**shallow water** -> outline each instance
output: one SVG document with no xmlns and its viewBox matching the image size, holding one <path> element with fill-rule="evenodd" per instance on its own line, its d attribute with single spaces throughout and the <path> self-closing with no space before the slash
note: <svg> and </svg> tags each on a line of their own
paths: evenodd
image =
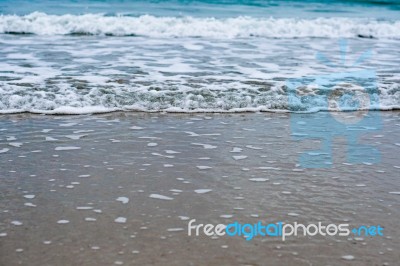
<svg viewBox="0 0 400 266">
<path fill-rule="evenodd" d="M 400 12 L 398 1 L 289 1 L 156 1 L 106 1 L 64 2 L 56 5 L 50 1 L 37 1 L 29 4 L 25 1 L 2 1 L 0 7 L 0 106 L 0 113 L 26 112 L 67 114 L 103 112 L 126 110 L 186 112 L 287 111 L 353 110 L 358 109 L 391 110 L 400 108 L 399 73 Z M 337 91 L 345 97 L 332 101 L 341 108 L 329 108 L 328 103 L 330 94 Z M 362 90 L 367 94 L 369 101 L 349 99 Z M 302 80 L 293 88 L 294 94 L 288 88 L 294 78 Z M 368 75 L 358 76 L 358 71 L 367 71 Z M 305 100 L 303 89 L 309 94 Z"/>
<path fill-rule="evenodd" d="M 389 55 L 400 54 L 397 40 L 350 40 L 344 51 L 338 39 L 263 39 L 209 39 L 183 38 L 177 39 L 130 37 L 78 37 L 2 36 L 0 56 L 5 59 L 0 64 L 0 113 L 27 111 L 45 113 L 84 113 L 126 110 L 182 112 L 276 111 L 282 110 L 307 111 L 327 110 L 328 95 L 337 90 L 349 95 L 362 88 L 369 94 L 370 102 L 361 105 L 368 109 L 384 110 L 398 108 L 400 101 L 398 58 Z M 288 92 L 288 83 L 299 76 L 305 79 L 295 89 L 305 86 L 311 100 L 304 100 L 297 94 Z M 339 101 L 342 109 L 359 109 L 358 101 Z M 367 76 L 353 77 L 359 71 L 370 71 Z M 318 60 L 315 54 L 317 50 L 325 57 Z M 371 52 L 369 58 L 363 61 L 366 52 Z M 347 77 L 335 77 L 343 72 Z M 325 77 L 332 80 L 322 82 Z"/>
<path fill-rule="evenodd" d="M 96 264 L 215 265 L 241 264 L 246 265 L 320 265 L 328 263 L 332 265 L 396 265 L 399 259 L 398 251 L 400 247 L 398 225 L 400 204 L 398 181 L 400 165 L 396 155 L 399 148 L 400 124 L 399 112 L 381 112 L 382 126 L 378 131 L 364 131 L 359 140 L 361 144 L 369 144 L 380 152 L 379 161 L 351 163 L 347 159 L 349 144 L 344 138 L 351 136 L 351 129 L 340 138 L 332 139 L 332 159 L 327 168 L 303 168 L 299 161 L 300 154 L 321 147 L 321 141 L 310 139 L 299 140 L 291 125 L 293 121 L 301 122 L 320 121 L 311 125 L 308 132 L 316 132 L 329 128 L 325 119 L 329 112 L 311 114 L 271 114 L 193 115 L 116 113 L 92 116 L 64 116 L 10 115 L 1 117 L 0 175 L 0 264 L 59 265 Z M 227 223 L 237 220 L 244 223 L 285 221 L 337 223 L 345 222 L 355 226 L 380 224 L 384 229 L 384 237 L 293 237 L 284 242 L 277 238 L 259 237 L 247 242 L 240 237 L 224 237 L 216 238 L 187 236 L 188 219 L 196 219 L 198 223 Z"/>
</svg>

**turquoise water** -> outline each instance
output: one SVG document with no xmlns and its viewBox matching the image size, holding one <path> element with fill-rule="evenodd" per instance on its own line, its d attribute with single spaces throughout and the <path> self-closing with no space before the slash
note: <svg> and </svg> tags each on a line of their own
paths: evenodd
<svg viewBox="0 0 400 266">
<path fill-rule="evenodd" d="M 258 17 L 289 17 L 308 18 L 332 16 L 345 17 L 369 17 L 381 19 L 391 19 L 395 20 L 400 18 L 400 1 L 380 0 L 320 1 L 309 0 L 301 1 L 291 1 L 277 0 L 273 1 L 251 0 L 209 0 L 203 1 L 177 0 L 142 1 L 130 0 L 76 1 L 56 1 L 2 0 L 0 3 L 0 13 L 5 14 L 10 14 L 25 15 L 37 11 L 56 15 L 69 14 L 102 13 L 110 15 L 121 14 L 127 14 L 135 16 L 147 14 L 158 16 L 178 16 L 215 17 L 253 16 Z"/>
<path fill-rule="evenodd" d="M 54 1 L 0 0 L 0 113 L 29 112 L 51 114 L 79 114 L 120 110 L 127 111 L 206 112 L 269 111 L 318 111 L 332 108 L 337 111 L 361 109 L 389 110 L 400 109 L 400 1 L 373 0 L 369 1 L 264 1 L 259 0 L 191 1 Z M 308 84 L 299 84 L 295 94 L 288 95 L 288 82 L 293 79 L 300 79 Z M 353 74 L 366 70 L 374 75 L 362 79 Z M 363 89 L 371 97 L 354 100 L 351 95 L 362 96 Z M 331 91 L 344 96 L 340 99 L 330 99 Z M 327 77 L 344 77 L 326 81 Z"/>
</svg>

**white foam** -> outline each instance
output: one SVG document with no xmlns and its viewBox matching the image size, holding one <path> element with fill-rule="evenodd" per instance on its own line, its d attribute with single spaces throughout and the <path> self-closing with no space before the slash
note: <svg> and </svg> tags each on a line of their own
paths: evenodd
<svg viewBox="0 0 400 266">
<path fill-rule="evenodd" d="M 181 153 L 173 150 L 172 150 L 165 150 L 165 153 L 170 154 L 178 154 Z"/>
<path fill-rule="evenodd" d="M 234 153 L 238 153 L 242 152 L 243 149 L 242 149 L 238 147 L 235 147 L 229 152 Z"/>
<path fill-rule="evenodd" d="M 270 180 L 266 178 L 251 178 L 248 180 L 255 182 L 264 182 Z"/>
<path fill-rule="evenodd" d="M 204 194 L 212 191 L 212 189 L 198 189 L 194 190 L 196 192 L 194 193 L 200 194 Z"/>
<path fill-rule="evenodd" d="M 128 218 L 123 217 L 119 217 L 114 220 L 116 223 L 126 223 L 127 219 Z"/>
<path fill-rule="evenodd" d="M 281 170 L 281 168 L 273 167 L 258 167 L 258 169 L 263 170 L 279 170 L 277 171 Z"/>
<path fill-rule="evenodd" d="M 195 137 L 200 136 L 200 135 L 194 132 L 186 131 L 184 132 L 190 135 L 188 136 Z"/>
<path fill-rule="evenodd" d="M 77 125 L 77 123 L 73 122 L 69 123 L 67 123 L 59 124 L 60 127 L 69 127 Z"/>
<path fill-rule="evenodd" d="M 83 133 L 87 133 L 94 132 L 94 130 L 79 130 L 72 132 L 75 134 Z"/>
<path fill-rule="evenodd" d="M 183 228 L 170 228 L 166 230 L 169 232 L 177 232 L 182 231 L 185 229 Z"/>
<path fill-rule="evenodd" d="M 57 151 L 61 151 L 76 150 L 81 149 L 80 147 L 70 146 L 62 146 L 64 147 L 59 146 L 61 147 L 56 147 L 55 150 Z"/>
<path fill-rule="evenodd" d="M 67 135 L 64 137 L 66 137 L 73 140 L 77 140 L 85 136 L 88 136 L 86 135 Z"/>
<path fill-rule="evenodd" d="M 158 153 L 151 153 L 152 155 L 157 156 L 168 158 L 173 158 L 176 156 L 170 155 L 165 155 Z"/>
<path fill-rule="evenodd" d="M 211 168 L 213 167 L 207 166 L 195 166 L 200 170 L 212 169 Z"/>
<path fill-rule="evenodd" d="M 129 198 L 125 197 L 117 197 L 119 198 L 115 199 L 123 204 L 127 204 L 129 202 Z"/>
<path fill-rule="evenodd" d="M 141 130 L 144 128 L 142 127 L 137 126 L 134 126 L 130 127 L 130 129 L 137 130 Z"/>
<path fill-rule="evenodd" d="M 242 160 L 247 158 L 249 156 L 242 155 L 240 156 L 233 156 L 231 157 L 235 160 Z"/>
<path fill-rule="evenodd" d="M 347 260 L 354 260 L 355 257 L 352 255 L 345 255 L 341 257 L 342 259 Z"/>
<path fill-rule="evenodd" d="M 248 37 L 254 36 L 278 38 L 313 37 L 347 37 L 368 36 L 387 38 L 399 38 L 400 22 L 379 21 L 370 19 L 340 18 L 295 19 L 289 18 L 263 18 L 241 17 L 221 19 L 212 18 L 174 17 L 158 17 L 147 15 L 136 17 L 130 17 L 118 16 L 114 17 L 97 14 L 73 15 L 48 15 L 43 13 L 35 12 L 25 16 L 6 15 L 0 16 L 0 32 L 29 33 L 41 35 L 60 35 L 80 33 L 99 35 L 111 34 L 120 36 L 129 35 L 139 35 L 157 37 L 202 37 L 225 38 Z M 202 49 L 201 45 L 184 44 L 185 49 L 198 50 Z"/>
<path fill-rule="evenodd" d="M 259 150 L 263 149 L 263 148 L 251 145 L 246 145 L 245 147 L 250 149 Z"/>
<path fill-rule="evenodd" d="M 75 208 L 78 210 L 91 210 L 94 208 L 90 206 L 79 206 Z"/>
<path fill-rule="evenodd" d="M 152 194 L 148 196 L 151 198 L 163 200 L 173 200 L 173 198 L 166 196 L 158 194 Z"/>
<path fill-rule="evenodd" d="M 5 153 L 9 151 L 9 149 L 7 148 L 2 148 L 4 149 L 0 149 L 0 153 Z"/>
<path fill-rule="evenodd" d="M 147 144 L 148 147 L 154 147 L 159 145 L 156 143 L 151 143 L 153 142 Z"/>
<path fill-rule="evenodd" d="M 18 148 L 22 146 L 23 144 L 24 143 L 16 142 L 11 142 L 7 144 L 14 147 L 18 147 Z"/>
<path fill-rule="evenodd" d="M 186 49 L 191 50 L 201 50 L 205 48 L 201 45 L 198 45 L 190 43 L 185 43 L 184 45 L 183 43 L 183 47 Z"/>
<path fill-rule="evenodd" d="M 213 145 L 208 144 L 196 143 L 190 143 L 193 145 L 199 146 L 203 146 L 204 149 L 214 149 L 218 147 Z"/>
<path fill-rule="evenodd" d="M 36 13 L 26 17 L 4 16 L 0 18 L 0 29 L 19 26 L 47 31 L 46 26 L 56 29 L 70 27 L 76 30 L 87 28 L 95 34 L 101 34 L 117 26 L 119 32 L 134 31 L 139 27 L 152 27 L 154 21 L 160 25 L 154 28 L 161 30 L 166 37 L 154 38 L 143 37 L 109 38 L 79 37 L 61 36 L 32 36 L 28 38 L 5 36 L 2 41 L 5 59 L 0 62 L 0 69 L 7 69 L 1 73 L 0 86 L 0 113 L 28 112 L 46 114 L 85 114 L 118 111 L 175 112 L 195 113 L 204 112 L 256 112 L 260 111 L 281 112 L 295 111 L 304 112 L 315 112 L 329 109 L 326 105 L 326 90 L 329 84 L 319 84 L 321 88 L 307 86 L 307 91 L 313 95 L 311 101 L 304 101 L 296 96 L 289 97 L 286 84 L 291 78 L 313 77 L 345 71 L 351 74 L 354 70 L 377 69 L 376 92 L 370 96 L 380 100 L 364 108 L 372 110 L 391 110 L 400 108 L 399 74 L 394 69 L 399 64 L 397 40 L 383 39 L 379 40 L 351 39 L 346 57 L 347 65 L 339 68 L 327 66 L 314 57 L 320 51 L 335 65 L 341 65 L 336 37 L 313 39 L 305 38 L 294 39 L 278 38 L 268 39 L 255 37 L 252 31 L 281 31 L 290 36 L 290 31 L 299 32 L 296 38 L 309 30 L 314 35 L 324 34 L 330 36 L 328 23 L 333 23 L 334 31 L 343 32 L 354 24 L 360 23 L 350 34 L 357 36 L 358 28 L 373 27 L 365 36 L 385 33 L 378 28 L 383 25 L 396 25 L 400 23 L 384 21 L 362 23 L 355 19 L 290 20 L 253 18 L 212 19 L 198 18 L 171 18 L 171 24 L 166 23 L 165 18 L 149 17 L 114 17 L 98 15 L 82 16 L 51 16 Z M 64 56 L 66 60 L 83 59 L 83 63 L 54 64 L 44 51 L 48 49 L 50 42 L 64 45 L 51 47 L 55 57 Z M 359 66 L 352 67 L 362 52 L 370 48 L 369 44 L 373 45 L 373 56 Z M 206 33 L 203 38 L 193 38 L 180 35 L 179 31 L 201 34 Z M 203 46 L 203 50 L 194 51 L 181 47 L 188 43 Z M 186 131 L 189 136 L 195 138 L 215 135 Z M 356 86 L 345 86 L 339 89 L 350 94 L 356 91 Z M 26 66 L 14 58 L 16 53 L 28 59 Z M 208 37 L 207 28 L 210 24 L 209 32 L 218 35 L 217 39 Z M 270 28 L 261 25 L 267 21 L 278 25 Z M 139 21 L 138 27 L 129 26 L 130 20 Z M 192 27 L 192 23 L 205 26 L 198 31 Z M 345 110 L 353 110 L 358 107 L 349 103 Z M 201 123 L 201 118 L 196 117 L 188 122 Z M 76 123 L 66 122 L 59 126 L 75 126 Z M 174 36 L 183 38 L 168 38 L 169 34 L 175 30 Z M 131 128 L 135 130 L 143 129 L 134 123 Z M 243 34 L 251 34 L 245 38 L 235 38 Z M 227 27 L 219 34 L 218 27 Z M 204 61 L 204 56 L 210 56 L 211 60 Z M 115 122 L 101 119 L 102 123 Z M 81 67 L 88 67 L 82 74 Z M 255 25 L 247 25 L 252 20 Z M 155 60 L 163 64 L 154 64 Z M 146 34 L 152 30 L 145 29 Z M 285 59 L 293 57 L 290 62 Z M 313 23 L 319 24 L 310 28 Z"/>
</svg>

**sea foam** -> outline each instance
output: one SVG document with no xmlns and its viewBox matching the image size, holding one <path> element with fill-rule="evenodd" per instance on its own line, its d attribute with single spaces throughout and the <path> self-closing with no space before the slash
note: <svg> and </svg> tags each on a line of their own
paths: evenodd
<svg viewBox="0 0 400 266">
<path fill-rule="evenodd" d="M 169 17 L 157 17 L 149 15 L 143 15 L 138 17 L 126 16 L 106 16 L 99 14 L 71 15 L 51 15 L 35 12 L 25 16 L 9 15 L 0 16 L 0 33 L 50 35 L 64 35 L 68 34 L 79 35 L 147 36 L 158 37 L 203 37 L 224 38 L 247 37 L 293 38 L 302 37 L 352 37 L 399 38 L 400 26 L 400 21 L 384 21 L 347 18 L 327 18 L 305 19 L 279 18 L 259 18 L 247 17 L 221 18 Z M 188 45 L 190 49 L 201 49 L 201 46 Z"/>
</svg>

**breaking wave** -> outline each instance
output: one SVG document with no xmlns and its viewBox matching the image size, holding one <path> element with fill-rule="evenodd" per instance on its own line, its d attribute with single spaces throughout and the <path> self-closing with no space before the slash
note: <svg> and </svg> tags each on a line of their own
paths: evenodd
<svg viewBox="0 0 400 266">
<path fill-rule="evenodd" d="M 165 17 L 158 17 L 147 15 L 137 17 L 127 16 L 107 16 L 100 14 L 70 15 L 51 15 L 35 12 L 25 16 L 9 15 L 0 15 L 0 33 L 7 34 L 65 35 L 97 35 L 130 36 L 171 37 L 201 37 L 224 38 L 256 37 L 281 38 L 316 37 L 334 38 L 341 37 L 351 38 L 355 37 L 374 38 L 400 38 L 400 21 L 383 21 L 352 18 L 328 18 L 306 19 L 280 18 L 259 18 L 247 17 L 223 18 Z"/>
</svg>

